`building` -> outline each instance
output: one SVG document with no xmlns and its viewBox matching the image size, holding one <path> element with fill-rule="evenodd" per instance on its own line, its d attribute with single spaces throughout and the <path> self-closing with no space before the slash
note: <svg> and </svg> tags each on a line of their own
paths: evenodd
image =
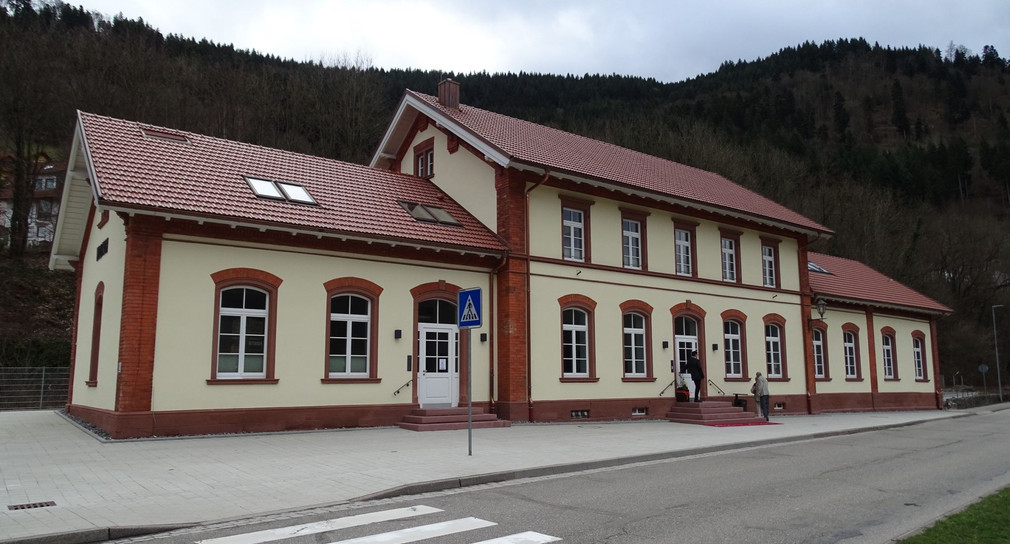
<svg viewBox="0 0 1010 544">
<path fill-rule="evenodd" d="M 34 188 L 29 213 L 28 246 L 47 249 L 53 240 L 56 222 L 59 214 L 59 206 L 63 183 L 66 173 L 66 164 L 62 161 L 53 161 L 43 154 L 40 158 L 37 173 L 33 174 Z M 14 158 L 6 154 L 0 161 L 0 178 L 4 181 L 0 185 L 0 237 L 4 244 L 8 243 L 13 203 L 13 189 L 8 182 L 13 168 L 9 164 Z"/>
<path fill-rule="evenodd" d="M 807 252 L 808 245 L 831 230 L 712 173 L 461 104 L 457 83 L 446 80 L 435 97 L 407 90 L 368 168 L 80 112 L 50 266 L 75 269 L 79 281 L 70 412 L 118 437 L 397 424 L 417 409 L 445 409 L 468 404 L 508 421 L 662 418 L 673 404 L 671 384 L 687 354 L 696 349 L 706 369 L 703 397 L 727 399 L 747 391 L 756 371 L 768 372 L 777 413 L 939 408 L 935 319 L 951 310 L 852 262 Z M 460 335 L 455 299 L 461 288 L 483 289 L 483 325 Z M 865 288 L 865 275 L 882 278 L 875 289 Z"/>
</svg>

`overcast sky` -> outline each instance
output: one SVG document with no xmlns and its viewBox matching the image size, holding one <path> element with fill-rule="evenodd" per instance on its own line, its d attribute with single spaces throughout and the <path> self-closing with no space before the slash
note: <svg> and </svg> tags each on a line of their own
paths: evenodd
<svg viewBox="0 0 1010 544">
<path fill-rule="evenodd" d="M 712 72 L 725 60 L 754 60 L 806 41 L 861 37 L 884 46 L 915 47 L 921 44 L 945 50 L 952 41 L 980 54 L 984 45 L 994 45 L 1002 58 L 1010 57 L 1010 0 L 559 0 L 551 1 L 517 0 L 67 0 L 111 17 L 119 13 L 129 18 L 141 18 L 164 34 L 177 34 L 297 60 L 329 61 L 362 55 L 373 67 L 472 72 L 530 72 L 583 75 L 589 73 L 632 75 L 673 82 Z"/>
</svg>

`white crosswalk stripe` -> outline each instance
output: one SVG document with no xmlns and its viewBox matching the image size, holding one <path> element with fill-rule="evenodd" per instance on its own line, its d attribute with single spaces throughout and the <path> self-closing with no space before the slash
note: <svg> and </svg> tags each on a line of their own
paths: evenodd
<svg viewBox="0 0 1010 544">
<path fill-rule="evenodd" d="M 432 513 L 443 512 L 439 509 L 420 505 L 415 506 L 350 516 L 323 521 L 266 530 L 198 541 L 196 544 L 260 544 L 297 536 L 301 536 L 365 525 L 385 521 L 408 518 Z"/>
<path fill-rule="evenodd" d="M 563 539 L 535 532 L 529 531 L 527 532 L 514 534 L 489 540 L 482 541 L 474 544 L 540 544 L 560 541 Z"/>
<path fill-rule="evenodd" d="M 497 525 L 496 523 L 472 517 L 443 522 L 416 527 L 330 543 L 335 544 L 404 544 Z"/>
</svg>

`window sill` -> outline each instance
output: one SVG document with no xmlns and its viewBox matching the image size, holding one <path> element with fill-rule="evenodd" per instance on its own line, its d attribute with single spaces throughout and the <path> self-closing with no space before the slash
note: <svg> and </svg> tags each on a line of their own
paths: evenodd
<svg viewBox="0 0 1010 544">
<path fill-rule="evenodd" d="M 785 377 L 770 377 L 766 378 L 768 382 L 789 382 L 791 378 Z"/>
<path fill-rule="evenodd" d="M 929 379 L 925 378 L 916 378 L 915 382 L 916 381 L 918 383 L 929 383 L 930 381 Z"/>
<path fill-rule="evenodd" d="M 857 378 L 850 377 L 846 377 L 845 380 L 847 382 L 862 382 L 863 380 L 861 377 Z"/>
<path fill-rule="evenodd" d="M 724 380 L 726 382 L 749 382 L 751 378 L 745 377 L 725 377 Z"/>
<path fill-rule="evenodd" d="M 562 377 L 558 380 L 562 383 L 597 383 L 600 379 L 596 377 Z"/>
<path fill-rule="evenodd" d="M 271 378 L 237 378 L 233 379 L 209 379 L 205 381 L 209 385 L 248 385 L 271 384 L 275 384 L 279 382 L 279 379 Z"/>
<path fill-rule="evenodd" d="M 324 384 L 349 384 L 372 383 L 381 383 L 381 378 L 362 377 L 358 378 L 347 377 L 345 378 L 324 378 L 319 381 Z"/>
<path fill-rule="evenodd" d="M 97 381 L 85 381 L 85 385 L 88 387 L 97 387 L 98 383 Z"/>
<path fill-rule="evenodd" d="M 655 377 L 650 377 L 626 376 L 621 378 L 623 382 L 635 383 L 650 382 L 654 382 L 658 379 Z M 566 380 L 563 377 L 562 380 Z"/>
<path fill-rule="evenodd" d="M 831 380 L 831 378 L 827 377 L 821 377 L 819 378 L 815 377 L 815 382 L 830 382 Z"/>
<path fill-rule="evenodd" d="M 884 381 L 887 382 L 900 382 L 900 379 L 898 378 L 884 378 Z"/>
</svg>

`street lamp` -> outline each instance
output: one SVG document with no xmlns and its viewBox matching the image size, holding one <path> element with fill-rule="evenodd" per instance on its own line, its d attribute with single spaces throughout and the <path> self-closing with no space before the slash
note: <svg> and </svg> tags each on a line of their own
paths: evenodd
<svg viewBox="0 0 1010 544">
<path fill-rule="evenodd" d="M 994 344 L 996 361 L 997 379 L 997 385 L 999 392 L 999 400 L 1001 404 L 1003 401 L 1003 391 L 999 358 L 998 347 L 997 331 L 995 315 L 995 309 L 1004 306 L 1001 304 L 991 306 L 994 332 Z"/>
</svg>

